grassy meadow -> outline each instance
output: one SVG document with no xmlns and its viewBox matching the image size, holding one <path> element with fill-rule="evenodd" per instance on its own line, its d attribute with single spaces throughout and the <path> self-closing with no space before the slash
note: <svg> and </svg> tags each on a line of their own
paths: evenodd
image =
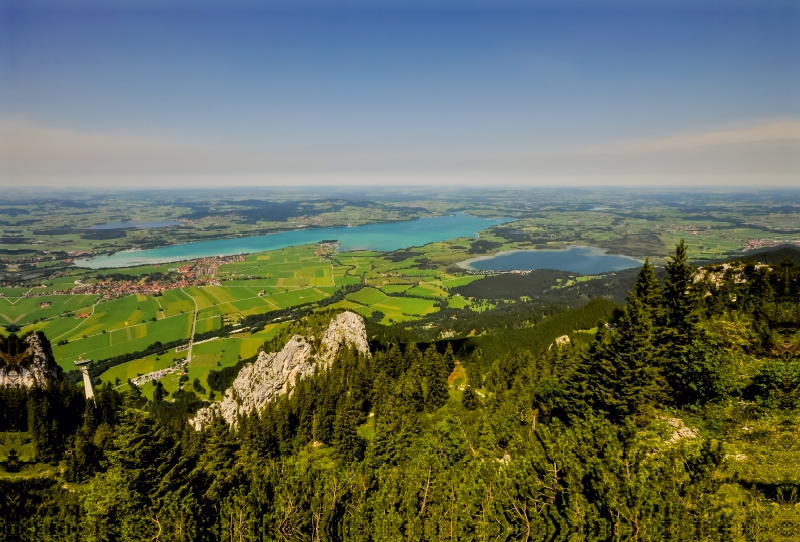
<svg viewBox="0 0 800 542">
<path fill-rule="evenodd" d="M 363 283 L 365 287 L 331 306 L 354 311 L 367 318 L 379 312 L 383 324 L 413 320 L 438 311 L 443 300 L 455 308 L 481 308 L 465 298 L 448 293 L 451 288 L 480 278 L 446 274 L 445 267 L 464 258 L 463 240 L 450 243 L 435 243 L 411 250 L 388 254 L 365 251 L 319 255 L 319 245 L 300 246 L 247 255 L 242 261 L 219 265 L 214 278 L 220 285 L 191 286 L 164 291 L 159 295 L 132 295 L 105 301 L 96 295 L 48 295 L 40 297 L 21 297 L 48 290 L 3 289 L 6 298 L 0 299 L 0 320 L 22 326 L 22 332 L 42 330 L 51 342 L 56 359 L 65 370 L 74 370 L 74 360 L 90 358 L 98 361 L 145 350 L 156 342 L 167 343 L 189 338 L 196 312 L 195 333 L 199 335 L 220 329 L 227 324 L 235 324 L 245 317 L 322 301 L 347 285 Z M 257 353 L 259 348 L 278 331 L 274 324 L 257 333 L 239 333 L 195 345 L 188 371 L 190 381 L 198 377 L 203 384 L 209 371 L 234 364 Z M 148 356 L 112 367 L 101 375 L 101 380 L 124 386 L 128 379 L 172 366 L 175 360 L 186 357 L 186 351 L 172 351 Z M 166 272 L 182 264 L 174 263 L 97 271 L 76 268 L 72 277 L 59 278 L 63 288 L 79 279 L 85 283 L 116 273 L 144 277 L 150 273 Z M 179 375 L 169 375 L 163 382 L 170 393 L 177 389 Z M 142 388 L 146 395 L 153 393 L 149 384 Z"/>
</svg>

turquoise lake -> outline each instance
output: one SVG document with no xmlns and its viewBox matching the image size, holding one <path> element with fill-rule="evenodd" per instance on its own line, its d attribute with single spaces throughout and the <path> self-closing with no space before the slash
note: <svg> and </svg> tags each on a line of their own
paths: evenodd
<svg viewBox="0 0 800 542">
<path fill-rule="evenodd" d="M 548 269 L 573 272 L 588 275 L 625 269 L 642 266 L 642 262 L 625 256 L 606 254 L 604 250 L 592 247 L 574 246 L 564 250 L 530 250 L 506 252 L 490 256 L 474 258 L 458 264 L 463 268 L 484 271 L 502 271 Z"/>
<path fill-rule="evenodd" d="M 335 239 L 339 242 L 339 251 L 370 250 L 385 252 L 460 237 L 474 236 L 478 231 L 513 220 L 507 218 L 489 219 L 461 214 L 447 216 L 417 219 L 408 221 L 375 224 L 353 227 L 312 228 L 294 230 L 267 235 L 188 243 L 143 250 L 129 250 L 85 260 L 76 260 L 75 265 L 94 269 L 123 267 L 180 261 L 212 256 L 222 256 L 265 251 Z"/>
</svg>

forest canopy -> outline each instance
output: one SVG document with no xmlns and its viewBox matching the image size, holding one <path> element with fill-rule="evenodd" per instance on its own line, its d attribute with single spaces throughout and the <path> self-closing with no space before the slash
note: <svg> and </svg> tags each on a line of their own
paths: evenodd
<svg viewBox="0 0 800 542">
<path fill-rule="evenodd" d="M 229 424 L 219 417 L 200 432 L 186 422 L 204 404 L 193 391 L 207 383 L 193 381 L 168 397 L 158 392 L 148 401 L 136 385 L 104 386 L 87 402 L 80 388 L 66 382 L 43 389 L 0 388 L 5 473 L 0 482 L 8 503 L 0 522 L 5 532 L 18 532 L 20 540 L 313 540 L 554 539 L 731 540 L 798 527 L 799 449 L 796 438 L 800 396 L 800 267 L 789 260 L 764 266 L 741 261 L 695 269 L 682 242 L 659 277 L 648 261 L 638 271 L 622 308 L 604 299 L 580 309 L 561 309 L 525 317 L 500 309 L 477 342 L 391 341 L 374 342 L 371 356 L 343 348 L 328 369 L 294 382 L 290 392 Z M 220 373 L 206 384 L 220 391 L 233 375 Z M 504 313 L 514 325 L 502 326 Z"/>
</svg>

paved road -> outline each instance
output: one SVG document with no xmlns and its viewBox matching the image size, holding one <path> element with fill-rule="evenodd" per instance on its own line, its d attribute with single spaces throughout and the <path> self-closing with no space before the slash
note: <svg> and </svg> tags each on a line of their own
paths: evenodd
<svg viewBox="0 0 800 542">
<path fill-rule="evenodd" d="M 195 334 L 195 330 L 196 326 L 198 313 L 199 309 L 196 300 L 182 289 L 181 287 L 181 291 L 191 299 L 195 303 L 195 308 L 192 326 L 189 345 L 187 357 L 187 367 L 191 363 L 192 357 L 193 338 Z"/>
</svg>

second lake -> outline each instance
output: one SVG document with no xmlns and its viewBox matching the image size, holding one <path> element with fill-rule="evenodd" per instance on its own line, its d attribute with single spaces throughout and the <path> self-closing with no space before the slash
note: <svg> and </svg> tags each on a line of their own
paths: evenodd
<svg viewBox="0 0 800 542">
<path fill-rule="evenodd" d="M 625 256 L 607 254 L 604 250 L 586 246 L 572 246 L 567 249 L 541 250 L 526 250 L 505 252 L 494 255 L 474 258 L 458 264 L 465 269 L 480 271 L 502 271 L 548 269 L 573 272 L 588 275 L 620 270 L 641 266 L 641 261 Z"/>
</svg>

